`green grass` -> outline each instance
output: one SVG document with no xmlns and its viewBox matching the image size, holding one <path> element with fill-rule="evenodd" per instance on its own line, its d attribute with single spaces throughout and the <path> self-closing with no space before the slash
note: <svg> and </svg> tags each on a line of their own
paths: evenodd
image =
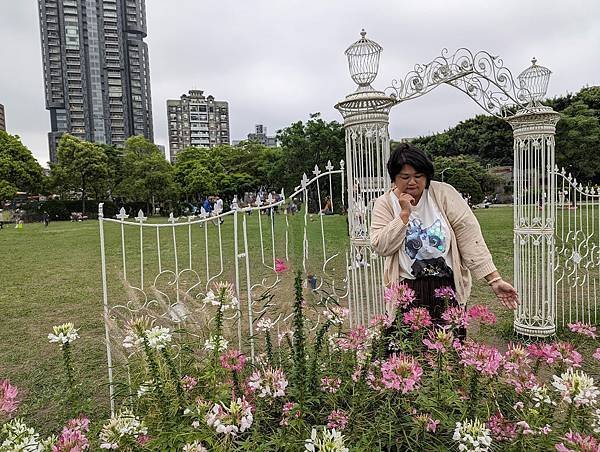
<svg viewBox="0 0 600 452">
<path fill-rule="evenodd" d="M 8 227 L 0 231 L 0 314 L 3 322 L 0 332 L 0 378 L 8 378 L 22 390 L 19 414 L 43 432 L 55 431 L 66 419 L 83 411 L 96 420 L 108 416 L 106 357 L 105 353 L 98 225 L 95 220 L 80 223 L 56 222 L 45 228 L 40 224 L 26 224 L 23 231 Z M 494 208 L 476 211 L 497 267 L 505 278 L 512 279 L 512 208 Z M 75 343 L 73 357 L 77 380 L 80 384 L 77 393 L 87 395 L 80 401 L 65 396 L 63 371 L 60 351 L 56 345 L 48 343 L 47 336 L 52 326 L 72 320 L 80 330 L 81 339 Z M 477 281 L 474 286 L 471 303 L 488 303 L 501 320 L 498 326 L 471 330 L 470 335 L 501 346 L 505 345 L 513 316 L 501 307 L 487 286 Z M 122 281 L 120 225 L 106 224 L 106 249 L 110 302 L 116 303 L 127 298 Z M 218 228 L 210 224 L 208 229 L 192 228 L 192 262 L 203 278 L 206 271 L 204 233 L 208 230 L 209 272 L 212 277 L 219 263 Z M 345 271 L 345 257 L 343 251 L 347 245 L 346 218 L 339 216 L 323 217 L 327 238 L 327 256 L 341 251 L 328 270 L 342 276 Z M 262 265 L 258 235 L 258 215 L 247 216 L 249 263 L 252 274 L 263 274 L 267 283 L 273 279 L 272 272 Z M 288 253 L 292 270 L 302 268 L 303 215 L 290 216 Z M 139 227 L 127 229 L 127 259 L 128 279 L 132 285 L 140 285 Z M 157 273 L 158 266 L 155 230 L 145 229 L 144 250 L 145 273 L 143 286 L 148 287 L 152 283 L 151 272 Z M 315 216 L 308 222 L 310 249 L 307 270 L 318 272 L 317 264 L 322 258 L 320 235 L 320 218 Z M 163 268 L 174 268 L 175 254 L 171 228 L 162 228 L 160 234 Z M 232 268 L 234 236 L 232 222 L 229 218 L 222 227 L 224 268 Z M 285 258 L 284 215 L 277 215 L 275 221 L 275 257 Z M 189 259 L 187 248 L 187 228 L 177 228 L 177 257 L 180 265 L 186 266 Z M 276 294 L 280 309 L 290 302 L 292 279 L 290 275 Z M 268 239 L 266 245 L 266 263 L 271 259 L 270 224 L 267 217 L 262 217 L 264 234 Z M 235 274 L 226 271 L 218 279 L 233 280 Z M 243 237 L 240 226 L 238 237 L 243 252 Z M 241 285 L 245 287 L 245 277 L 242 273 Z M 589 370 L 598 374 L 598 368 Z"/>
</svg>

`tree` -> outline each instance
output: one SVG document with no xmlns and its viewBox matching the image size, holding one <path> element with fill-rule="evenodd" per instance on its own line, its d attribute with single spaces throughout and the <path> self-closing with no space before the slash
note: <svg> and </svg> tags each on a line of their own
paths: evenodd
<svg viewBox="0 0 600 452">
<path fill-rule="evenodd" d="M 22 144 L 19 137 L 11 135 L 4 131 L 0 130 L 0 200 L 11 199 L 15 196 L 17 191 L 35 192 L 43 187 L 44 179 L 42 167 L 33 156 L 30 150 Z"/>
<path fill-rule="evenodd" d="M 434 157 L 434 165 L 436 169 L 435 180 L 441 180 L 441 172 L 445 170 L 444 175 L 444 181 L 452 185 L 459 191 L 470 194 L 473 202 L 479 202 L 483 199 L 483 195 L 494 192 L 497 186 L 504 182 L 497 177 L 492 175 L 482 166 L 477 158 L 467 155 L 458 155 L 460 156 L 446 157 L 438 156 Z"/>
<path fill-rule="evenodd" d="M 116 190 L 119 195 L 133 201 L 145 201 L 147 206 L 147 213 L 151 215 L 150 203 L 165 201 L 175 195 L 177 190 L 174 180 L 173 167 L 164 157 L 157 146 L 141 136 L 129 137 L 124 144 L 122 162 L 123 177 Z"/>
<path fill-rule="evenodd" d="M 326 122 L 320 118 L 320 113 L 310 114 L 310 119 L 305 123 L 298 121 L 277 132 L 277 137 L 281 144 L 281 157 L 276 168 L 277 180 L 289 195 L 300 182 L 304 173 L 311 175 L 316 164 L 322 171 L 329 160 L 337 167 L 340 161 L 345 159 L 345 133 L 342 125 L 336 121 Z M 341 189 L 336 187 L 333 192 L 339 193 Z"/>
<path fill-rule="evenodd" d="M 464 168 L 457 168 L 448 175 L 447 182 L 451 185 L 458 191 L 463 194 L 468 194 L 471 198 L 471 202 L 475 204 L 480 203 L 483 199 L 483 193 L 480 185 Z"/>
<path fill-rule="evenodd" d="M 600 122 L 596 110 L 591 109 L 582 101 L 578 100 L 574 102 L 562 112 L 562 119 L 557 123 L 556 138 L 556 162 L 559 167 L 563 167 L 579 179 L 600 181 L 600 160 L 591 158 L 600 148 Z"/>
<path fill-rule="evenodd" d="M 420 147 L 433 156 L 442 155 L 446 156 L 465 155 L 471 155 L 479 157 L 484 164 L 503 165 L 511 165 L 513 160 L 513 136 L 511 126 L 505 121 L 494 116 L 478 115 L 473 118 L 462 121 L 456 126 L 445 132 L 427 137 L 422 137 L 414 140 L 414 144 Z"/>
<path fill-rule="evenodd" d="M 85 202 L 89 192 L 94 192 L 97 199 L 103 197 L 102 188 L 106 186 L 108 175 L 108 161 L 103 149 L 99 146 L 65 133 L 60 139 L 57 153 L 58 163 L 50 166 L 55 187 L 60 189 L 64 192 L 73 191 L 80 193 L 82 204 L 82 212 L 86 211 Z"/>
</svg>

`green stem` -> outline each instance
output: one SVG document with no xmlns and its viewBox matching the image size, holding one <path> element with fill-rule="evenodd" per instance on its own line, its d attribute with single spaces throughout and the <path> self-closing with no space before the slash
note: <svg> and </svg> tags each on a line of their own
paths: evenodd
<svg viewBox="0 0 600 452">
<path fill-rule="evenodd" d="M 168 412 L 169 402 L 165 395 L 164 391 L 158 363 L 153 349 L 149 345 L 145 331 L 142 335 L 143 344 L 146 360 L 150 373 L 155 384 L 156 391 L 161 405 L 161 410 L 165 416 Z"/>
<path fill-rule="evenodd" d="M 64 343 L 62 348 L 63 350 L 63 361 L 65 369 L 65 372 L 67 380 L 68 389 L 72 390 L 74 385 L 74 380 L 72 372 L 71 359 L 70 342 Z"/>
<path fill-rule="evenodd" d="M 165 348 L 161 349 L 161 353 L 173 380 L 174 380 L 179 403 L 179 410 L 183 407 L 185 402 L 184 397 L 184 392 L 183 388 L 181 384 L 181 378 L 166 346 Z"/>
<path fill-rule="evenodd" d="M 268 361 L 271 366 L 275 367 L 273 352 L 271 339 L 270 335 L 270 331 L 267 330 L 265 333 L 265 344 Z"/>
<path fill-rule="evenodd" d="M 293 333 L 294 337 L 293 349 L 294 365 L 294 381 L 297 392 L 299 402 L 302 410 L 304 405 L 306 366 L 305 351 L 305 341 L 303 305 L 302 280 L 301 273 L 297 272 L 294 285 L 295 289 L 294 316 L 294 329 Z"/>
</svg>

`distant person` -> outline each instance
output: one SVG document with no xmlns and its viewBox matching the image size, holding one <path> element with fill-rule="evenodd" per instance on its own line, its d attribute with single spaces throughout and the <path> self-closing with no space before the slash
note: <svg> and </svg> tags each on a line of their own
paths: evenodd
<svg viewBox="0 0 600 452">
<path fill-rule="evenodd" d="M 328 196 L 325 199 L 325 204 L 320 213 L 322 215 L 331 215 L 333 214 L 331 198 Z"/>
<path fill-rule="evenodd" d="M 214 215 L 217 216 L 221 215 L 223 212 L 223 200 L 219 197 L 221 196 L 217 196 L 214 205 Z M 221 225 L 224 221 L 223 218 L 219 218 L 219 222 Z"/>
<path fill-rule="evenodd" d="M 44 212 L 42 216 L 42 220 L 44 224 L 45 227 L 47 228 L 49 224 L 50 218 L 50 217 L 47 211 L 44 211 Z"/>
</svg>

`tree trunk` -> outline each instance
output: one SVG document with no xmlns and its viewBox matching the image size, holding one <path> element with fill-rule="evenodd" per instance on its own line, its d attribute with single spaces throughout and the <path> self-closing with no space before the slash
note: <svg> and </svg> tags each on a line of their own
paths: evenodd
<svg viewBox="0 0 600 452">
<path fill-rule="evenodd" d="M 85 179 L 83 177 L 82 180 L 82 215 L 85 215 L 85 211 L 86 209 L 85 205 L 86 193 Z"/>
</svg>

